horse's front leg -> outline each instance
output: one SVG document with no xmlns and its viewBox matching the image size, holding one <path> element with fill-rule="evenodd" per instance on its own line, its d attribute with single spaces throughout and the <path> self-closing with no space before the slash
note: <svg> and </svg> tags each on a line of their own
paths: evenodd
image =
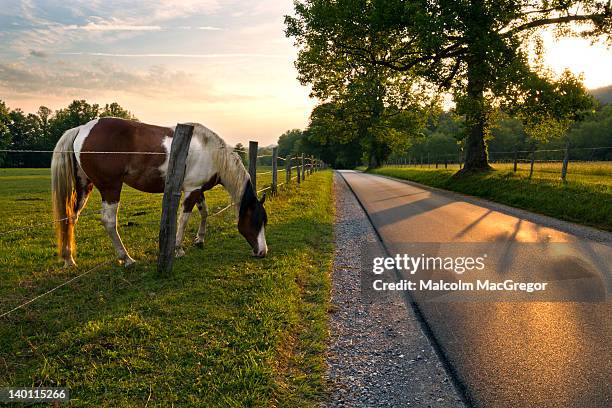
<svg viewBox="0 0 612 408">
<path fill-rule="evenodd" d="M 181 208 L 181 213 L 179 217 L 176 239 L 175 253 L 178 258 L 186 254 L 182 246 L 184 236 L 186 227 L 192 211 L 196 203 L 200 201 L 200 198 L 202 194 L 200 190 L 195 190 L 190 192 L 186 192 Z"/>
<path fill-rule="evenodd" d="M 201 220 L 197 235 L 195 241 L 196 246 L 203 248 L 204 241 L 205 237 L 208 213 L 208 209 L 204 194 L 202 192 L 201 200 L 197 203 L 199 211 L 201 216 Z"/>
<path fill-rule="evenodd" d="M 117 253 L 119 260 L 123 263 L 125 267 L 129 267 L 135 264 L 134 259 L 130 257 L 122 242 L 117 229 L 117 215 L 118 211 L 120 190 L 118 191 L 109 192 L 103 191 L 102 194 L 103 199 L 102 204 L 102 213 L 101 220 L 110 238 Z"/>
</svg>

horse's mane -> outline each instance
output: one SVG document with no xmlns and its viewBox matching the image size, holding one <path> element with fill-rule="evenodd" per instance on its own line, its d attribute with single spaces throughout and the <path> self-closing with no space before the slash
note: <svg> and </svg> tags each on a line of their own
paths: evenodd
<svg viewBox="0 0 612 408">
<path fill-rule="evenodd" d="M 232 197 L 233 202 L 239 204 L 242 198 L 246 184 L 250 180 L 250 176 L 245 168 L 239 155 L 233 151 L 233 148 L 229 147 L 221 137 L 214 132 L 199 123 L 188 123 L 186 124 L 194 126 L 194 132 L 192 137 L 196 137 L 199 141 L 204 149 L 211 149 L 213 159 L 220 172 L 219 176 L 223 185 Z"/>
</svg>

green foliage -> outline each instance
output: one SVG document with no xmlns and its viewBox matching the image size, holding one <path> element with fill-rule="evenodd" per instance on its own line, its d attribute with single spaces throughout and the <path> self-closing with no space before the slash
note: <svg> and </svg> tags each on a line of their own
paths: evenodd
<svg viewBox="0 0 612 408">
<path fill-rule="evenodd" d="M 547 141 L 565 136 L 570 127 L 574 123 L 585 119 L 595 112 L 596 102 L 594 98 L 583 85 L 582 80 L 566 70 L 558 79 L 553 78 L 551 74 L 543 75 L 531 74 L 528 80 L 518 86 L 513 87 L 513 91 L 506 94 L 506 104 L 507 110 L 518 118 L 524 123 L 526 134 L 533 139 L 539 141 Z"/>
<path fill-rule="evenodd" d="M 45 106 L 41 106 L 36 113 L 26 114 L 19 109 L 11 110 L 0 100 L 0 149 L 21 150 L 52 150 L 59 139 L 66 130 L 82 125 L 97 117 L 112 116 L 133 120 L 137 120 L 134 116 L 115 102 L 106 105 L 101 110 L 98 104 L 90 104 L 83 100 L 75 100 L 66 107 L 53 112 Z M 0 166 L 9 167 L 49 167 L 51 159 L 51 154 L 32 153 L 20 153 L 0 154 Z"/>
<path fill-rule="evenodd" d="M 104 108 L 100 112 L 99 117 L 115 117 L 133 120 L 138 120 L 132 113 L 120 106 L 117 102 L 114 102 L 110 104 L 105 104 Z"/>
<path fill-rule="evenodd" d="M 346 88 L 365 73 L 371 73 L 373 68 L 379 68 L 381 77 L 395 82 L 407 78 L 414 83 L 414 75 L 439 88 L 450 89 L 455 96 L 458 113 L 464 117 L 466 134 L 466 166 L 469 170 L 488 168 L 485 139 L 490 134 L 490 116 L 494 107 L 505 94 L 503 90 L 528 83 L 540 69 L 529 64 L 526 49 L 529 42 L 540 27 L 554 26 L 559 36 L 575 35 L 612 41 L 612 11 L 605 2 L 594 0 L 572 1 L 543 1 L 525 2 L 512 0 L 459 2 L 454 0 L 425 1 L 379 0 L 375 1 L 359 0 L 308 0 L 295 3 L 295 17 L 286 17 L 287 35 L 295 38 L 300 52 L 296 63 L 300 81 L 313 86 L 313 95 L 322 98 L 334 98 L 346 93 Z M 573 94 L 564 93 L 565 89 L 558 89 L 557 97 L 572 99 Z M 413 87 L 405 87 L 403 94 L 409 94 Z"/>
<path fill-rule="evenodd" d="M 298 129 L 293 129 L 287 131 L 280 136 L 278 140 L 278 155 L 282 157 L 289 157 L 295 154 L 301 153 L 302 149 L 301 146 L 303 134 L 302 130 Z"/>
<path fill-rule="evenodd" d="M 234 148 L 234 150 L 238 155 L 242 161 L 243 165 L 247 165 L 247 150 L 244 145 L 240 144 L 242 143 L 237 143 Z"/>
</svg>

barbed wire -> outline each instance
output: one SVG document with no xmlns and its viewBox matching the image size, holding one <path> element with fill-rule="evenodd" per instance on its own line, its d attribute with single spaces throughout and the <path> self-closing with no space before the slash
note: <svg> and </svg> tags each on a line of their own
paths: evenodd
<svg viewBox="0 0 612 408">
<path fill-rule="evenodd" d="M 15 311 L 20 309 L 46 296 L 60 288 L 67 285 L 72 282 L 98 269 L 103 266 L 110 264 L 113 260 L 108 260 L 108 261 L 100 263 L 80 274 L 66 281 L 43 293 L 25 302 L 2 314 L 0 314 L 0 319 L 10 314 Z"/>
<path fill-rule="evenodd" d="M 99 214 L 101 210 L 88 210 L 90 211 L 85 211 L 81 213 L 77 216 L 70 217 L 66 217 L 61 219 L 55 219 L 42 223 L 26 226 L 11 230 L 5 231 L 0 232 L 0 236 L 3 236 L 12 233 L 44 226 L 52 225 L 56 223 L 65 221 L 71 219 L 71 218 L 75 220 L 79 218 L 93 215 L 97 213 Z"/>
</svg>

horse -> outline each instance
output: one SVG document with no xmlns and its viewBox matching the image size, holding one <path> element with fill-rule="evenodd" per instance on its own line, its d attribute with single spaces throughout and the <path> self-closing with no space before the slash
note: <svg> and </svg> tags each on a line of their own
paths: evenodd
<svg viewBox="0 0 612 408">
<path fill-rule="evenodd" d="M 127 267 L 134 265 L 135 261 L 128 253 L 117 231 L 117 217 L 122 187 L 124 183 L 144 193 L 163 193 L 174 128 L 157 126 L 118 118 L 98 118 L 78 127 L 67 130 L 56 144 L 51 164 L 52 200 L 58 252 L 66 267 L 75 266 L 76 249 L 74 231 L 79 215 L 83 209 L 94 186 L 99 190 L 102 198 L 101 221 L 114 247 L 120 263 Z M 176 240 L 176 256 L 184 255 L 182 244 L 186 226 L 194 206 L 198 207 L 202 219 L 195 240 L 199 247 L 203 245 L 208 214 L 204 192 L 219 184 L 225 188 L 238 208 L 238 229 L 253 250 L 252 254 L 257 257 L 265 257 L 268 250 L 265 235 L 267 216 L 264 206 L 265 194 L 259 200 L 249 175 L 240 158 L 217 134 L 198 123 L 189 123 L 194 129 L 187 156 L 185 176 L 182 186 L 184 194 L 178 224 Z"/>
</svg>

